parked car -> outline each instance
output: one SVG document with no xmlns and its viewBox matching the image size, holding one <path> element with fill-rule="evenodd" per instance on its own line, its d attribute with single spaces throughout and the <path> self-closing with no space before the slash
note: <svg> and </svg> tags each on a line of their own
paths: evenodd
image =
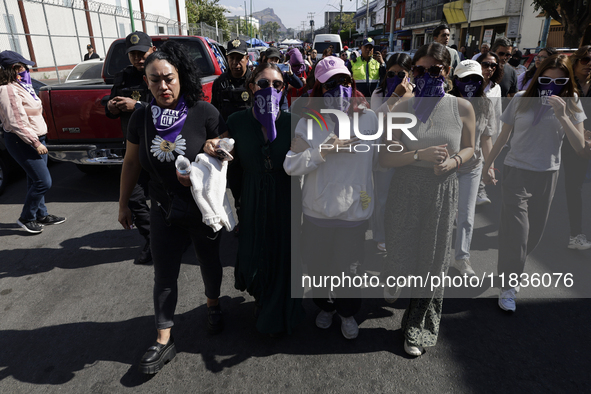
<svg viewBox="0 0 591 394">
<path fill-rule="evenodd" d="M 107 118 L 104 107 L 110 94 L 115 75 L 131 63 L 126 54 L 125 39 L 118 39 L 111 44 L 102 68 L 102 79 L 76 83 L 67 83 L 43 87 L 40 91 L 40 95 L 48 128 L 47 144 L 50 158 L 60 161 L 74 162 L 81 171 L 93 173 L 102 167 L 121 166 L 125 151 L 125 142 L 120 120 Z M 201 78 L 205 99 L 210 102 L 213 82 L 228 66 L 225 59 L 222 55 L 223 51 L 217 42 L 202 37 L 192 36 L 152 36 L 153 44 L 158 47 L 168 40 L 175 40 L 185 45 L 190 55 L 204 76 Z"/>
<path fill-rule="evenodd" d="M 22 169 L 18 164 L 11 156 L 6 149 L 0 123 L 0 194 L 2 194 L 6 188 L 7 183 L 15 179 L 16 175 L 24 173 Z M 46 86 L 46 84 L 42 82 L 35 79 L 31 79 L 34 91 L 39 95 L 39 90 L 42 86 Z"/>
<path fill-rule="evenodd" d="M 64 83 L 83 82 L 87 82 L 94 81 L 102 79 L 102 71 L 104 60 L 87 60 L 89 61 L 82 62 L 77 65 L 71 70 L 66 79 Z"/>
</svg>

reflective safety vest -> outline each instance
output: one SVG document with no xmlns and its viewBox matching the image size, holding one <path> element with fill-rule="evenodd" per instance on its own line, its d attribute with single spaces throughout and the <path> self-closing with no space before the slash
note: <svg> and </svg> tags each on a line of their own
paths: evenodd
<svg viewBox="0 0 591 394">
<path fill-rule="evenodd" d="M 379 82 L 380 77 L 379 75 L 380 63 L 373 58 L 370 59 L 369 63 L 359 56 L 356 61 L 352 63 L 352 76 L 356 83 L 372 83 Z"/>
</svg>

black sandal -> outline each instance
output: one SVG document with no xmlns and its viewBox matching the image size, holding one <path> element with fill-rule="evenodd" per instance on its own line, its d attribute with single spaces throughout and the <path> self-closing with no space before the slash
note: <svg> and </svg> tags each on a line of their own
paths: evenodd
<svg viewBox="0 0 591 394">
<path fill-rule="evenodd" d="M 145 374 L 155 374 L 161 370 L 166 363 L 173 359 L 176 355 L 176 350 L 174 342 L 172 335 L 166 345 L 155 342 L 146 352 L 142 357 L 139 366 L 139 371 Z"/>
<path fill-rule="evenodd" d="M 207 308 L 207 331 L 211 334 L 217 334 L 221 332 L 224 328 L 224 324 L 222 312 L 219 304 Z"/>
</svg>

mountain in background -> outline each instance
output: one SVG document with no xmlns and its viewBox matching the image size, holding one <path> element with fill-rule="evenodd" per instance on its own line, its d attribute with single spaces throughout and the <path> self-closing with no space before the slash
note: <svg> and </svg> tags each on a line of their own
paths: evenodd
<svg viewBox="0 0 591 394">
<path fill-rule="evenodd" d="M 281 20 L 274 12 L 273 8 L 267 8 L 261 11 L 255 12 L 252 15 L 254 18 L 259 19 L 261 26 L 268 22 L 273 22 L 273 21 L 278 23 L 280 27 L 279 31 L 285 31 L 287 30 Z"/>
</svg>

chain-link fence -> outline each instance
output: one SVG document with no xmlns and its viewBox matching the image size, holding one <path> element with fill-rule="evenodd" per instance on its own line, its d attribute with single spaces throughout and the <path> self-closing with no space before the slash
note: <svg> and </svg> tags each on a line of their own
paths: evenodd
<svg viewBox="0 0 591 394">
<path fill-rule="evenodd" d="M 209 25 L 203 22 L 198 23 L 188 23 L 188 34 L 190 35 L 203 36 L 212 39 L 225 46 L 226 42 L 237 37 L 237 32 L 232 32 L 229 30 L 223 30 Z M 250 37 L 245 35 L 239 34 L 238 37 L 243 40 L 247 41 L 250 40 Z"/>
<path fill-rule="evenodd" d="M 129 9 L 89 0 L 0 0 L 0 10 L 4 24 L 0 23 L 0 50 L 11 49 L 36 62 L 36 72 L 34 76 L 38 79 L 56 79 L 58 74 L 63 78 L 74 65 L 82 61 L 86 52 L 86 45 L 93 42 L 96 53 L 103 58 L 114 40 L 124 37 L 132 32 Z M 136 30 L 143 31 L 150 35 L 187 35 L 187 25 L 168 18 L 134 10 L 133 14 Z"/>
</svg>

